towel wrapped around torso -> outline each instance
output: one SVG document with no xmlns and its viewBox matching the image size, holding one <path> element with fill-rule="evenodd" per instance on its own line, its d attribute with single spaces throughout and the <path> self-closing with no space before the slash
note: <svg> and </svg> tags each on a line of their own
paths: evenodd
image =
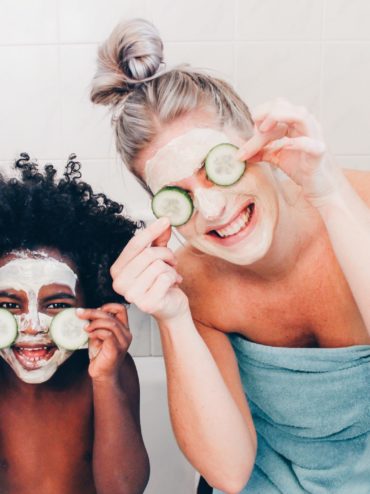
<svg viewBox="0 0 370 494">
<path fill-rule="evenodd" d="M 339 348 L 293 348 L 271 347 L 250 342 L 239 335 L 233 334 L 230 339 L 235 351 L 243 384 L 253 416 L 258 438 L 257 458 L 251 478 L 243 490 L 242 494 L 370 494 L 370 345 Z M 221 492 L 214 489 L 214 494 Z"/>
</svg>

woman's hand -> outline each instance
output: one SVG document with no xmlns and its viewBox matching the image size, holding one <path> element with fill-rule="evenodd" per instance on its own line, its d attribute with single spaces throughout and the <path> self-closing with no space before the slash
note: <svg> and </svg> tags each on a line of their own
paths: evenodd
<svg viewBox="0 0 370 494">
<path fill-rule="evenodd" d="M 159 321 L 165 321 L 185 313 L 189 310 L 187 297 L 178 286 L 182 279 L 175 268 L 177 262 L 173 253 L 167 246 L 171 233 L 170 225 L 167 218 L 162 218 L 157 220 L 130 240 L 116 261 L 111 268 L 111 273 L 113 280 L 113 287 L 116 292 L 124 296 L 127 301 L 134 304 L 142 311 L 152 315 Z"/>
<path fill-rule="evenodd" d="M 100 381 L 114 378 L 118 378 L 120 368 L 125 357 L 130 344 L 132 340 L 132 336 L 128 327 L 128 320 L 126 308 L 122 305 L 116 303 L 104 304 L 101 308 L 95 309 L 78 309 L 77 313 L 80 318 L 90 320 L 85 329 L 88 333 L 89 337 L 89 351 L 90 363 L 88 371 L 92 379 L 96 381 Z"/>
<path fill-rule="evenodd" d="M 283 99 L 279 99 L 266 103 L 258 108 L 254 114 L 255 126 L 255 133 L 240 150 L 238 157 L 243 160 L 247 160 L 251 163 L 266 161 L 278 167 L 288 175 L 296 184 L 301 186 L 306 199 L 315 205 L 319 205 L 332 194 L 336 187 L 339 170 L 334 166 L 328 153 L 322 135 L 321 126 L 311 114 L 303 107 L 295 106 Z"/>
</svg>

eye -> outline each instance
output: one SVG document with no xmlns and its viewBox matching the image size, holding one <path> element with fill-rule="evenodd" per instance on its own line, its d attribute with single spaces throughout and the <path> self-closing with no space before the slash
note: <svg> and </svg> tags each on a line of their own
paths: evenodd
<svg viewBox="0 0 370 494">
<path fill-rule="evenodd" d="M 47 309 L 50 310 L 61 310 L 67 308 L 73 307 L 74 306 L 70 303 L 66 302 L 55 302 L 47 305 Z"/>
<path fill-rule="evenodd" d="M 2 301 L 4 302 L 0 302 L 0 308 L 1 308 L 9 310 L 15 310 L 20 309 L 20 305 L 16 303 L 12 302 Z"/>
</svg>

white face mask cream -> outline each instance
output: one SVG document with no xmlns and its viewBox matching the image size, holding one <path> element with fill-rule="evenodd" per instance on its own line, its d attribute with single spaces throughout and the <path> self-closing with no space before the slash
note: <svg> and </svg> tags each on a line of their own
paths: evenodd
<svg viewBox="0 0 370 494">
<path fill-rule="evenodd" d="M 173 139 L 168 143 L 159 149 L 151 159 L 146 162 L 145 171 L 145 180 L 153 193 L 157 193 L 162 187 L 179 181 L 191 176 L 200 169 L 205 158 L 210 150 L 216 145 L 229 142 L 229 138 L 222 132 L 209 128 L 196 128 Z"/>
<path fill-rule="evenodd" d="M 23 252 L 0 268 L 0 290 L 15 290 L 25 292 L 27 300 L 27 312 L 16 316 L 18 327 L 18 336 L 13 346 L 9 348 L 0 350 L 0 354 L 22 381 L 35 384 L 44 382 L 51 378 L 58 368 L 73 352 L 57 348 L 50 338 L 49 329 L 51 317 L 39 311 L 38 304 L 40 288 L 53 284 L 64 285 L 68 287 L 75 296 L 77 276 L 68 265 L 42 253 L 36 252 L 36 257 L 25 256 Z"/>
</svg>

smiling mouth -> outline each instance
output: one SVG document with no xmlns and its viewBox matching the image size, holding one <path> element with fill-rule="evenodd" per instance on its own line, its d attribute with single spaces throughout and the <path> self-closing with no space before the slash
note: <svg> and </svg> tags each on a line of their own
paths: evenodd
<svg viewBox="0 0 370 494">
<path fill-rule="evenodd" d="M 238 216 L 232 221 L 224 227 L 212 230 L 207 233 L 211 235 L 221 239 L 227 238 L 235 236 L 247 228 L 250 223 L 252 219 L 255 208 L 255 203 L 250 203 L 246 208 L 242 210 Z"/>
<path fill-rule="evenodd" d="M 14 345 L 12 348 L 15 356 L 19 362 L 24 368 L 28 370 L 32 370 L 37 369 L 41 367 L 42 363 L 51 359 L 57 349 L 56 345 L 46 345 L 30 346 Z"/>
</svg>

